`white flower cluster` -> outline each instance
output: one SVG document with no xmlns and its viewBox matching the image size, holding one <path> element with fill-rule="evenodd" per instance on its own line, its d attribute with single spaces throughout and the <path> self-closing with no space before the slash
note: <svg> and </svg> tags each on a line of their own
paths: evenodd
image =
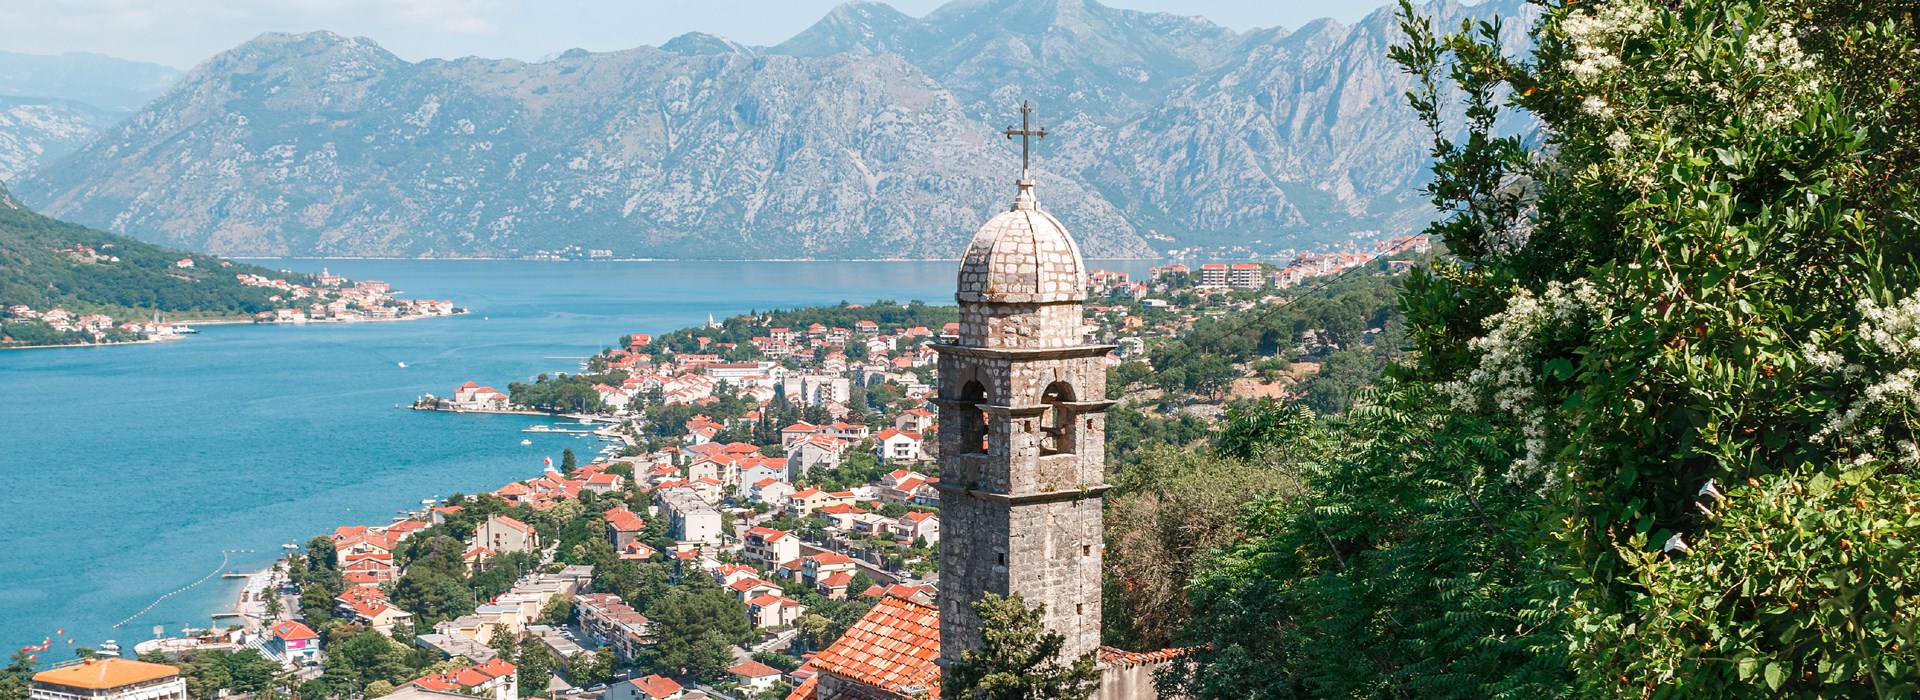
<svg viewBox="0 0 1920 700">
<path fill-rule="evenodd" d="M 1574 322 L 1580 315 L 1605 305 L 1598 291 L 1588 280 L 1581 279 L 1569 284 L 1551 283 L 1543 296 L 1537 296 L 1522 288 L 1509 299 L 1506 309 L 1488 319 L 1489 333 L 1470 341 L 1469 348 L 1478 354 L 1478 364 L 1462 379 L 1439 386 L 1455 410 L 1479 413 L 1490 399 L 1491 410 L 1519 419 L 1525 442 L 1525 454 L 1514 462 L 1508 476 L 1511 480 L 1543 473 L 1552 412 L 1536 400 L 1540 338 L 1549 328 Z M 1554 483 L 1553 475 L 1548 473 L 1547 485 Z"/>
<path fill-rule="evenodd" d="M 1791 122 L 1799 116 L 1798 103 L 1801 98 L 1818 92 L 1821 87 L 1820 79 L 1811 71 L 1818 66 L 1816 57 L 1803 51 L 1797 41 L 1795 27 L 1790 21 L 1761 28 L 1748 35 L 1744 48 L 1744 70 L 1754 77 L 1765 76 L 1774 78 L 1761 83 L 1768 88 L 1753 99 L 1744 99 L 1733 104 L 1748 118 L 1773 129 Z"/>
<path fill-rule="evenodd" d="M 1844 409 L 1831 412 L 1817 438 L 1825 441 L 1841 435 L 1862 437 L 1875 442 L 1884 437 L 1885 429 L 1880 425 L 1871 425 L 1863 430 L 1856 430 L 1862 421 L 1871 417 L 1891 418 L 1897 424 L 1911 423 L 1911 416 L 1920 413 L 1920 365 L 1920 315 L 1920 294 L 1884 306 L 1871 299 L 1861 299 L 1855 304 L 1863 319 L 1855 330 L 1888 367 L 1869 380 L 1856 401 Z M 1843 377 L 1853 378 L 1868 373 L 1861 364 L 1847 364 L 1838 352 L 1824 351 L 1810 345 L 1803 351 L 1810 364 L 1823 370 L 1840 372 Z M 1920 466 L 1920 447 L 1911 440 L 1896 440 L 1893 445 L 1898 454 L 1894 460 L 1908 466 Z"/>
<path fill-rule="evenodd" d="M 1577 79 L 1591 81 L 1621 69 L 1622 64 L 1614 49 L 1627 38 L 1641 34 L 1650 27 L 1656 16 L 1655 11 L 1650 3 L 1639 0 L 1624 0 L 1606 4 L 1594 12 L 1575 12 L 1564 19 L 1560 27 L 1569 41 L 1574 55 L 1565 65 L 1565 69 Z"/>
<path fill-rule="evenodd" d="M 1879 350 L 1891 358 L 1906 360 L 1920 355 L 1920 295 L 1916 295 L 1884 307 L 1869 299 L 1860 299 L 1855 306 L 1862 315 L 1863 321 L 1858 328 L 1859 334 Z"/>
</svg>

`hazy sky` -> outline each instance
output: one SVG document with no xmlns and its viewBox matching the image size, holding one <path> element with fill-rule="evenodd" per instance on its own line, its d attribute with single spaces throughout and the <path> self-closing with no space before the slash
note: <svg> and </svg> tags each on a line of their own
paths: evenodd
<svg viewBox="0 0 1920 700">
<path fill-rule="evenodd" d="M 371 38 L 406 60 L 473 56 L 533 59 L 575 47 L 599 51 L 658 44 L 687 31 L 705 31 L 749 44 L 768 45 L 782 41 L 813 23 L 842 0 L 0 0 L 0 49 L 39 54 L 87 51 L 186 68 L 264 32 L 325 30 Z M 1110 6 L 1201 15 L 1236 29 L 1278 26 L 1296 27 L 1320 16 L 1352 22 L 1391 0 L 1102 0 Z M 940 0 L 889 0 L 898 9 L 918 17 L 944 3 Z"/>
</svg>

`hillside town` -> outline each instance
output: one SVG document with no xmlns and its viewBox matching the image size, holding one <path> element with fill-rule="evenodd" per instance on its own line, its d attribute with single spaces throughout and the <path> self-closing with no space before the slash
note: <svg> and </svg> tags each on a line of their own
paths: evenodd
<svg viewBox="0 0 1920 700">
<path fill-rule="evenodd" d="M 939 348 L 957 342 L 963 330 L 955 308 L 881 303 L 750 314 L 658 336 L 633 334 L 586 361 L 579 374 L 551 374 L 501 389 L 471 381 L 415 406 L 450 411 L 552 413 L 581 421 L 526 429 L 597 436 L 608 444 L 583 460 L 569 450 L 558 465 L 485 493 L 456 495 L 386 524 L 342 526 L 286 558 L 243 595 L 246 629 L 145 647 L 148 652 L 252 649 L 325 692 L 439 692 L 509 699 L 533 695 L 587 698 L 781 698 L 818 686 L 821 669 L 886 650 L 837 645 L 861 624 L 892 625 L 884 634 L 939 636 L 927 623 L 941 586 L 942 501 Z M 1106 369 L 1150 364 L 1151 353 L 1210 319 L 1283 303 L 1302 286 L 1366 264 L 1387 276 L 1404 268 L 1402 255 L 1427 253 L 1423 237 L 1392 241 L 1365 258 L 1309 256 L 1283 267 L 1248 264 L 1156 267 L 1144 281 L 1103 269 L 1084 274 L 1084 333 Z M 381 681 L 337 671 L 360 644 L 405 651 L 418 675 Z M 1162 658 L 1108 648 L 1100 654 L 1109 667 L 1142 668 Z M 1305 362 L 1328 348 L 1303 341 L 1291 354 Z M 739 620 L 738 627 L 710 634 L 717 620 Z M 374 282 L 352 288 L 383 292 Z"/>
</svg>

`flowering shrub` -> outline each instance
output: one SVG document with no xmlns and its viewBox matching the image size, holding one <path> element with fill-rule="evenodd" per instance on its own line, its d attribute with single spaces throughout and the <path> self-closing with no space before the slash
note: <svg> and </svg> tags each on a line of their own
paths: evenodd
<svg viewBox="0 0 1920 700">
<path fill-rule="evenodd" d="M 1267 503 L 1247 513 L 1249 538 L 1193 584 L 1197 652 L 1167 675 L 1165 686 L 1201 697 L 1291 696 L 1408 697 L 1910 697 L 1920 692 L 1916 594 L 1920 592 L 1920 435 L 1920 96 L 1920 22 L 1913 0 L 1548 0 L 1529 57 L 1504 56 L 1497 24 L 1440 34 L 1408 3 L 1401 4 L 1406 40 L 1393 55 L 1418 81 L 1408 99 L 1435 134 L 1433 200 L 1445 217 L 1431 228 L 1454 257 L 1408 277 L 1401 303 L 1419 353 L 1341 426 L 1349 449 L 1313 481 L 1310 503 Z M 1504 96 L 1541 123 L 1540 143 L 1493 134 Z M 1440 85 L 1451 81 L 1465 97 L 1464 125 L 1443 124 Z"/>
</svg>

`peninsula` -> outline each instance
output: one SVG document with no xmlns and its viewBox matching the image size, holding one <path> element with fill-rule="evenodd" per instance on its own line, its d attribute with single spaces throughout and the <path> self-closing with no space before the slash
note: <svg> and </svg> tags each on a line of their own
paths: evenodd
<svg viewBox="0 0 1920 700">
<path fill-rule="evenodd" d="M 451 301 L 399 299 L 384 281 L 354 281 L 327 272 L 311 275 L 250 265 L 213 256 L 183 252 L 48 217 L 27 208 L 0 187 L 0 348 L 118 344 L 175 339 L 193 332 L 188 323 L 303 323 L 317 321 L 395 320 L 463 314 Z"/>
</svg>

